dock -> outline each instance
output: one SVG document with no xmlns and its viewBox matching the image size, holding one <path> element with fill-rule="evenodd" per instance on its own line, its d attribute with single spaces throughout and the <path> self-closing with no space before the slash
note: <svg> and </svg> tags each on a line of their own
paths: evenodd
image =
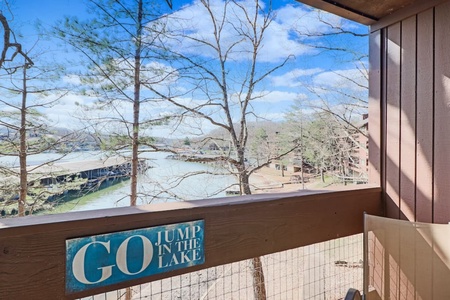
<svg viewBox="0 0 450 300">
<path fill-rule="evenodd" d="M 87 160 L 72 162 L 59 162 L 41 166 L 40 167 L 32 166 L 27 167 L 30 181 L 40 180 L 42 185 L 46 185 L 46 182 L 55 178 L 71 176 L 78 174 L 82 178 L 92 179 L 107 175 L 107 173 L 125 176 L 129 175 L 131 171 L 131 159 L 126 157 L 110 157 L 105 159 Z M 16 171 L 20 171 L 17 168 Z"/>
<path fill-rule="evenodd" d="M 57 162 L 39 166 L 27 166 L 28 178 L 28 194 L 34 204 L 29 208 L 33 211 L 41 210 L 48 206 L 59 202 L 63 202 L 117 183 L 130 178 L 131 172 L 131 158 L 116 156 L 103 159 L 87 160 L 71 162 Z M 6 187 L 2 190 L 7 190 L 10 192 L 0 194 L 0 210 L 1 216 L 17 213 L 16 206 L 18 195 L 19 177 L 20 171 L 19 167 L 10 169 L 12 175 L 6 177 L 0 178 L 0 187 Z M 147 168 L 147 164 L 145 159 L 139 159 L 139 169 L 144 172 Z"/>
<path fill-rule="evenodd" d="M 110 157 L 105 159 L 90 160 L 86 160 L 71 162 L 58 162 L 42 166 L 36 169 L 35 170 L 36 166 L 31 166 L 27 167 L 28 174 L 56 174 L 60 173 L 71 174 L 75 173 L 91 171 L 92 170 L 119 166 L 127 164 L 131 164 L 131 159 L 127 157 Z"/>
</svg>

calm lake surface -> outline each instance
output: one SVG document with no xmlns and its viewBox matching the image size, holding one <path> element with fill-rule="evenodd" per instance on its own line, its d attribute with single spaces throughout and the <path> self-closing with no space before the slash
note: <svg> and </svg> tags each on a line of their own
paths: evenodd
<svg viewBox="0 0 450 300">
<path fill-rule="evenodd" d="M 150 168 L 138 178 L 138 192 L 140 195 L 138 201 L 138 205 L 150 203 L 157 203 L 169 201 L 191 200 L 208 198 L 213 197 L 224 197 L 226 187 L 235 182 L 235 178 L 230 175 L 222 175 L 200 174 L 205 172 L 221 173 L 221 170 L 205 164 L 185 162 L 176 160 L 166 159 L 169 153 L 158 152 L 156 153 L 147 153 L 141 156 L 147 158 Z M 126 180 L 111 186 L 67 202 L 58 206 L 52 211 L 47 213 L 57 213 L 71 211 L 81 211 L 107 208 L 128 206 L 129 202 L 130 180 Z M 100 159 L 106 156 L 98 151 L 89 151 L 71 153 L 57 162 L 84 161 Z M 55 153 L 46 153 L 28 157 L 28 165 L 37 165 L 60 157 L 60 155 Z M 9 157 L 0 157 L 0 164 L 12 167 L 18 165 L 18 159 Z M 199 174 L 199 175 L 185 177 L 183 180 L 180 180 L 183 174 Z M 160 192 L 165 189 L 170 189 L 170 195 Z M 154 195 L 158 195 L 157 199 Z"/>
</svg>

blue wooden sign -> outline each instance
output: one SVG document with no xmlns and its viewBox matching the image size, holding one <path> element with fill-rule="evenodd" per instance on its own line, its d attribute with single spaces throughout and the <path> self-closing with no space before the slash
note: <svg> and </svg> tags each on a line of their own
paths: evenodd
<svg viewBox="0 0 450 300">
<path fill-rule="evenodd" d="M 204 264 L 204 220 L 126 231 L 72 239 L 66 241 L 66 293 L 80 292 L 95 287 L 106 286 L 129 280 L 196 265 Z"/>
</svg>

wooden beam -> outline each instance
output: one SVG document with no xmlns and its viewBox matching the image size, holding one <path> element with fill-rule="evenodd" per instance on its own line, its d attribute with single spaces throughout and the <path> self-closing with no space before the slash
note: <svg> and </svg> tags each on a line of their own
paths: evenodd
<svg viewBox="0 0 450 300">
<path fill-rule="evenodd" d="M 438 5 L 450 0 L 428 0 L 426 1 L 418 1 L 411 5 L 397 11 L 382 18 L 377 22 L 372 24 L 370 29 L 372 33 L 373 32 L 389 26 L 393 24 L 401 21 Z"/>
<path fill-rule="evenodd" d="M 49 216 L 37 216 L 0 220 L 0 290 L 4 299 L 72 299 L 143 283 L 206 268 L 220 265 L 351 235 L 363 232 L 363 211 L 375 215 L 382 215 L 381 192 L 380 187 L 363 187 L 355 189 L 340 191 L 315 191 L 280 194 L 252 195 L 241 197 L 141 206 L 62 214 Z M 205 254 L 206 260 L 204 265 L 152 276 L 104 288 L 98 288 L 85 292 L 69 295 L 65 295 L 65 241 L 70 238 L 81 237 L 195 220 L 203 219 L 205 223 Z"/>
<path fill-rule="evenodd" d="M 376 22 L 378 20 L 371 16 L 367 15 L 362 12 L 359 12 L 338 4 L 338 3 L 333 1 L 313 0 L 297 0 L 297 1 L 328 12 L 359 23 L 366 25 L 370 25 Z"/>
</svg>

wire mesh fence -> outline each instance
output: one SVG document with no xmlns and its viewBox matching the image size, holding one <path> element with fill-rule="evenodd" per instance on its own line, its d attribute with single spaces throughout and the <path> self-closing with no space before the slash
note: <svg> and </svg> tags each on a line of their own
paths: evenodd
<svg viewBox="0 0 450 300">
<path fill-rule="evenodd" d="M 351 287 L 362 290 L 363 284 L 363 234 L 333 240 L 263 256 L 262 261 L 267 299 L 279 299 L 306 300 L 343 299 L 347 291 Z M 156 281 L 129 288 L 106 293 L 84 298 L 82 300 L 153 299 L 151 300 L 194 299 L 204 300 L 211 299 L 254 299 L 254 292 L 251 260 L 245 260 L 225 265 L 219 266 Z"/>
</svg>

